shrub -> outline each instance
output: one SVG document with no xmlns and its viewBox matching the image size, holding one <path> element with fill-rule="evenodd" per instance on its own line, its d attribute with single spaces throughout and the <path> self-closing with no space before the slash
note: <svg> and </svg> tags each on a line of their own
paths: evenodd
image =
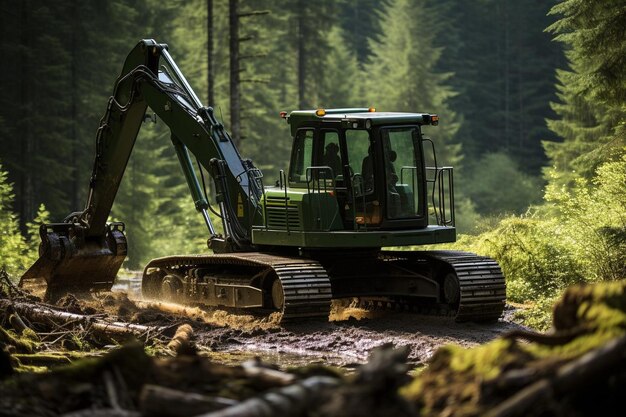
<svg viewBox="0 0 626 417">
<path fill-rule="evenodd" d="M 580 178 L 572 189 L 550 185 L 546 192 L 544 205 L 530 210 L 522 216 L 511 216 L 504 219 L 493 229 L 477 236 L 462 236 L 454 247 L 474 252 L 495 258 L 501 266 L 507 280 L 507 295 L 510 302 L 531 303 L 536 307 L 521 314 L 527 325 L 542 329 L 547 321 L 549 310 L 546 306 L 566 288 L 576 283 L 626 279 L 626 156 L 619 161 L 606 163 L 598 169 L 596 176 L 591 182 Z"/>
<path fill-rule="evenodd" d="M 0 268 L 4 268 L 10 275 L 14 275 L 19 271 L 25 269 L 25 263 L 24 254 L 28 252 L 28 247 L 24 238 L 20 233 L 17 215 L 12 210 L 12 204 L 14 199 L 13 188 L 12 184 L 8 182 L 8 175 L 6 171 L 5 172 L 0 164 Z"/>
</svg>

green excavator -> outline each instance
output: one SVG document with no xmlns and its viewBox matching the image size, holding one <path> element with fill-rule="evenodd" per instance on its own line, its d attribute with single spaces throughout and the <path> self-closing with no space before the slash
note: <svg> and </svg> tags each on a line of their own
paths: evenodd
<svg viewBox="0 0 626 417">
<path fill-rule="evenodd" d="M 332 299 L 357 300 L 361 305 L 433 312 L 455 316 L 457 321 L 482 321 L 499 319 L 505 304 L 505 281 L 500 268 L 493 259 L 461 251 L 384 250 L 384 248 L 455 242 L 453 168 L 437 166 L 433 142 L 422 134 L 422 126 L 439 124 L 439 116 L 428 113 L 377 112 L 372 108 L 298 110 L 280 114 L 289 125 L 293 143 L 289 170 L 279 172 L 278 181 L 268 187 L 260 170 L 249 159 L 243 159 L 227 131 L 215 116 L 212 107 L 204 107 L 163 44 L 144 39 L 128 54 L 96 136 L 96 151 L 85 210 L 69 214 L 63 222 L 41 225 L 40 257 L 21 279 L 21 285 L 44 285 L 47 299 L 56 300 L 66 293 L 110 289 L 128 252 L 123 223 L 106 221 L 148 107 L 170 128 L 172 141 L 196 207 L 207 225 L 210 254 L 167 256 L 150 261 L 143 271 L 142 292 L 145 297 L 182 303 L 246 309 L 259 314 L 282 313 L 283 320 L 329 316 Z M 215 197 L 207 198 L 204 171 L 211 177 Z M 217 233 L 208 211 L 217 214 L 223 226 L 223 233 Z M 191 154 L 199 165 L 194 167 Z"/>
</svg>

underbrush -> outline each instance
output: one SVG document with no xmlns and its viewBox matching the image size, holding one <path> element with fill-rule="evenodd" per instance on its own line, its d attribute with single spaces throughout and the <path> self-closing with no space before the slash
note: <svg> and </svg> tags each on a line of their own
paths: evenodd
<svg viewBox="0 0 626 417">
<path fill-rule="evenodd" d="M 546 191 L 543 205 L 529 210 L 525 215 L 504 218 L 493 229 L 476 236 L 462 235 L 452 248 L 469 251 L 495 258 L 499 263 L 507 280 L 507 297 L 509 301 L 531 305 L 529 309 L 522 309 L 518 315 L 525 325 L 541 330 L 548 329 L 551 318 L 553 301 L 570 285 L 580 283 L 626 279 L 626 156 L 619 161 L 607 163 L 599 168 L 597 175 L 591 182 L 580 178 L 572 188 L 549 186 Z"/>
</svg>

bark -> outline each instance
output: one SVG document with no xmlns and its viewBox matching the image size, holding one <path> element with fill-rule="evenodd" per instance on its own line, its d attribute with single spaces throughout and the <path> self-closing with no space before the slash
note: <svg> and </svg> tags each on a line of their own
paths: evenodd
<svg viewBox="0 0 626 417">
<path fill-rule="evenodd" d="M 314 405 L 321 397 L 323 391 L 336 388 L 339 384 L 339 380 L 329 377 L 315 376 L 282 388 L 268 392 L 260 396 L 251 398 L 240 403 L 222 410 L 197 416 L 198 417 L 271 417 L 278 416 L 285 417 L 305 415 L 306 411 Z"/>
<path fill-rule="evenodd" d="M 248 377 L 255 378 L 261 381 L 265 384 L 273 386 L 285 386 L 294 382 L 296 378 L 295 375 L 269 368 L 260 366 L 259 361 L 252 360 L 242 363 L 242 366 L 245 372 Z"/>
<path fill-rule="evenodd" d="M 307 57 L 306 52 L 306 24 L 307 24 L 305 16 L 304 7 L 306 7 L 304 2 L 300 1 L 297 19 L 298 30 L 297 35 L 297 47 L 298 69 L 298 104 L 300 109 L 304 109 L 307 108 L 307 102 L 305 94 L 306 78 L 307 77 L 306 70 L 307 65 L 306 60 Z"/>
<path fill-rule="evenodd" d="M 140 409 L 143 416 L 150 417 L 179 417 L 192 416 L 222 409 L 237 404 L 238 401 L 226 398 L 218 397 L 211 397 L 195 393 L 185 392 L 156 385 L 147 384 L 142 389 L 140 396 Z"/>
</svg>

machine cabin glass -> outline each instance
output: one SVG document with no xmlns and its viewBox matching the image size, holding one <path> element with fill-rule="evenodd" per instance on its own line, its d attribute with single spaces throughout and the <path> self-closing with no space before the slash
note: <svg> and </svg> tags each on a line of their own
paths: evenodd
<svg viewBox="0 0 626 417">
<path fill-rule="evenodd" d="M 383 149 L 383 154 L 385 176 L 386 214 L 388 219 L 406 219 L 424 216 L 425 205 L 423 200 L 424 196 L 423 163 L 420 144 L 420 134 L 416 126 L 381 128 L 380 133 Z"/>
<path fill-rule="evenodd" d="M 313 147 L 314 129 L 300 129 L 297 133 L 293 144 L 289 174 L 289 182 L 300 183 L 306 182 L 306 174 L 307 168 L 313 165 Z"/>
<path fill-rule="evenodd" d="M 309 127 L 299 129 L 295 136 L 289 172 L 289 183 L 298 188 L 305 188 L 319 180 L 333 178 L 331 187 L 335 190 L 340 213 L 346 228 L 351 229 L 359 225 L 385 229 L 389 228 L 422 227 L 427 224 L 424 166 L 421 148 L 421 134 L 418 126 L 383 126 L 372 129 L 359 129 L 336 127 Z"/>
</svg>

